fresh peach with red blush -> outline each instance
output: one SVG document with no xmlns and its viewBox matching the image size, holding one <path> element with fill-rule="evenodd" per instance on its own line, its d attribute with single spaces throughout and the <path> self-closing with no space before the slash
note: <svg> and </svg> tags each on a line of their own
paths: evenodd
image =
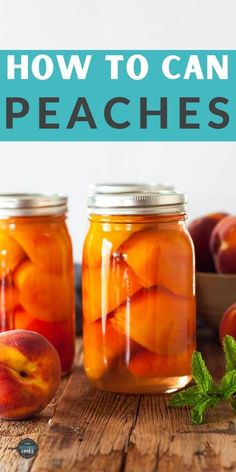
<svg viewBox="0 0 236 472">
<path fill-rule="evenodd" d="M 0 417 L 7 419 L 22 419 L 30 417 L 40 412 L 53 398 L 59 385 L 61 373 L 60 360 L 57 352 L 51 343 L 42 336 L 32 331 L 15 330 L 0 333 Z"/>
<path fill-rule="evenodd" d="M 236 216 L 228 216 L 220 221 L 215 227 L 212 233 L 210 242 L 210 246 L 214 259 L 217 272 L 222 273 L 236 273 Z"/>
<path fill-rule="evenodd" d="M 236 303 L 232 305 L 225 311 L 220 323 L 219 333 L 222 342 L 225 335 L 230 335 L 234 337 L 236 340 Z"/>
<path fill-rule="evenodd" d="M 213 213 L 204 216 L 200 218 L 193 220 L 190 224 L 188 228 L 194 244 L 196 261 L 196 270 L 203 272 L 216 272 L 213 256 L 210 248 L 210 240 L 212 232 L 216 225 L 228 215 L 225 213 Z"/>
</svg>

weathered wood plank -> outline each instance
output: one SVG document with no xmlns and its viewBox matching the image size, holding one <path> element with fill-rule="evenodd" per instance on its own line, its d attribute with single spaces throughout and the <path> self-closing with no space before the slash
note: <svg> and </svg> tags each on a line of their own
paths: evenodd
<svg viewBox="0 0 236 472">
<path fill-rule="evenodd" d="M 141 400 L 140 409 L 136 426 L 131 436 L 129 449 L 124 466 L 125 472 L 148 472 L 155 471 L 166 472 L 203 471 L 215 472 L 236 470 L 236 456 L 235 452 L 236 432 L 236 424 L 234 414 L 228 406 L 208 413 L 206 418 L 207 424 L 196 426 L 191 425 L 188 410 L 169 409 L 167 405 L 167 400 L 164 396 L 156 397 L 145 396 Z"/>
<path fill-rule="evenodd" d="M 15 449 L 21 439 L 28 437 L 36 441 L 40 448 L 41 444 L 48 428 L 48 425 L 55 412 L 66 385 L 68 381 L 68 377 L 64 377 L 62 380 L 56 395 L 52 402 L 36 417 L 32 419 L 24 421 L 14 421 L 0 420 L 0 472 L 29 472 L 35 458 L 26 460 L 20 457 L 18 453 Z M 77 356 L 80 356 L 82 346 L 81 339 L 77 344 Z"/>
<path fill-rule="evenodd" d="M 116 472 L 121 469 L 123 458 L 123 452 L 129 442 L 129 438 L 137 412 L 139 397 L 135 396 L 118 395 L 97 391 L 91 386 L 85 377 L 82 368 L 78 366 L 73 372 L 62 399 L 53 418 L 47 435 L 41 446 L 39 454 L 32 468 L 32 472 L 55 471 L 64 471 L 68 470 L 77 471 Z"/>
</svg>

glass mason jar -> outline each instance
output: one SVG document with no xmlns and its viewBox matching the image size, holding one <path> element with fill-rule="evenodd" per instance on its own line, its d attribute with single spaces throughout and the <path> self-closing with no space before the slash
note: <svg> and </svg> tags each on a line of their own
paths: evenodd
<svg viewBox="0 0 236 472">
<path fill-rule="evenodd" d="M 66 224 L 67 198 L 59 195 L 44 195 L 10 194 L 0 196 L 0 332 L 12 329 L 25 329 L 37 332 L 46 337 L 55 347 L 59 354 L 63 373 L 68 372 L 73 363 L 75 330 L 74 323 L 74 283 L 72 249 L 71 241 Z"/>
<path fill-rule="evenodd" d="M 103 192 L 94 190 L 88 195 L 88 203 L 90 226 L 84 245 L 82 286 L 83 294 L 83 315 L 84 363 L 86 374 L 96 387 L 108 391 L 130 393 L 146 393 L 171 392 L 183 387 L 191 381 L 191 359 L 195 346 L 195 303 L 194 256 L 193 245 L 185 225 L 186 213 L 186 199 L 184 195 L 173 190 L 158 190 L 124 191 L 122 186 L 108 187 Z"/>
</svg>

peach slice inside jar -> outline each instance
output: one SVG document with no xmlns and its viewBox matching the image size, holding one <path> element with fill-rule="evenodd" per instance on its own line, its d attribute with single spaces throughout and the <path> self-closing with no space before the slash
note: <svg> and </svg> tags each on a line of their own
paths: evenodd
<svg viewBox="0 0 236 472">
<path fill-rule="evenodd" d="M 61 364 L 62 372 L 67 372 L 70 368 L 73 361 L 74 355 L 74 324 L 72 319 L 65 320 L 59 323 L 55 323 L 32 317 L 32 316 L 19 306 L 14 311 L 14 328 L 18 330 L 22 330 L 22 329 L 36 332 L 40 334 L 50 341 L 54 346 L 57 350 L 60 358 Z"/>
<path fill-rule="evenodd" d="M 189 340 L 194 334 L 195 324 L 194 326 L 195 310 L 194 299 L 180 297 L 161 287 L 155 287 L 148 289 L 143 289 L 133 296 L 128 305 L 125 303 L 116 310 L 111 320 L 112 326 L 125 335 L 129 335 L 132 340 L 149 350 L 164 355 L 175 354 L 185 349 L 188 344 Z"/>
<path fill-rule="evenodd" d="M 181 296 L 191 296 L 194 290 L 193 283 L 193 265 L 192 248 L 188 238 L 187 234 L 178 230 L 148 230 L 146 231 L 140 231 L 130 236 L 119 248 L 119 252 L 123 255 L 124 259 L 133 270 L 145 288 L 149 288 L 156 285 L 160 285 L 165 287 L 174 293 Z"/>
<path fill-rule="evenodd" d="M 131 359 L 128 368 L 131 373 L 136 376 L 153 377 L 164 377 L 162 378 L 170 377 L 190 375 L 191 373 L 191 361 L 194 345 L 174 355 L 163 355 L 147 350 L 144 348 L 140 349 Z"/>
<path fill-rule="evenodd" d="M 96 380 L 100 378 L 108 371 L 111 366 L 111 364 L 117 357 L 123 353 L 126 343 L 126 337 L 120 332 L 113 328 L 110 319 L 107 319 L 103 327 L 101 320 L 99 320 L 91 324 L 84 323 L 83 329 L 84 347 L 84 364 L 87 375 L 92 379 Z"/>
<path fill-rule="evenodd" d="M 0 277 L 6 276 L 15 269 L 20 262 L 27 256 L 21 247 L 21 246 L 16 243 L 13 239 L 9 237 L 2 231 L 0 231 Z"/>
<path fill-rule="evenodd" d="M 102 228 L 100 223 L 94 223 L 89 231 L 85 241 L 83 255 L 83 264 L 87 266 L 94 267 L 100 267 L 103 259 L 108 259 L 113 256 L 116 256 L 117 251 L 124 241 L 125 241 L 129 238 L 131 234 L 135 233 L 143 228 L 144 225 L 140 223 L 133 224 L 125 223 L 127 224 L 115 223 L 103 223 Z"/>
<path fill-rule="evenodd" d="M 123 261 L 122 257 L 118 257 L 102 261 L 103 265 L 99 268 L 83 267 L 83 310 L 84 316 L 87 322 L 95 321 L 101 317 L 106 315 L 111 312 L 125 301 L 130 299 L 134 293 L 141 289 L 141 285 L 140 282 L 130 267 Z"/>
<path fill-rule="evenodd" d="M 72 260 L 68 257 L 68 253 L 71 254 L 71 245 L 67 230 L 65 225 L 61 223 L 57 225 L 48 223 L 37 223 L 33 221 L 28 223 L 17 223 L 11 231 L 11 236 L 23 250 L 31 261 L 45 271 L 52 273 L 62 273 L 72 265 Z"/>
<path fill-rule="evenodd" d="M 45 321 L 60 322 L 66 319 L 71 312 L 73 304 L 73 287 L 67 274 L 64 276 L 54 274 L 53 276 L 43 271 L 38 267 L 28 260 L 20 264 L 14 274 L 14 281 L 19 293 L 19 301 L 25 310 L 30 313 L 33 317 L 45 320 Z"/>
</svg>

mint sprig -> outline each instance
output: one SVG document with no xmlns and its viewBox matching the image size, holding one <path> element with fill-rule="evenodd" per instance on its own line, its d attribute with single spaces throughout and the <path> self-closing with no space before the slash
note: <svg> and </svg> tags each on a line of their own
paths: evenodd
<svg viewBox="0 0 236 472">
<path fill-rule="evenodd" d="M 200 424 L 203 422 L 206 409 L 211 408 L 215 406 L 222 401 L 231 400 L 232 407 L 236 412 L 236 342 L 233 337 L 226 335 L 223 341 L 223 349 L 225 354 L 226 366 L 226 371 L 219 384 L 216 385 L 210 373 L 200 352 L 194 351 L 192 358 L 192 375 L 196 385 L 174 394 L 170 400 L 169 405 L 175 407 L 179 407 L 190 406 L 191 410 L 191 419 L 194 424 Z"/>
<path fill-rule="evenodd" d="M 206 366 L 205 361 L 204 361 L 200 352 L 194 352 L 192 358 L 192 372 L 193 378 L 195 382 L 197 385 L 199 393 L 205 393 L 203 394 L 210 392 L 214 390 L 214 382 L 212 377 Z"/>
<path fill-rule="evenodd" d="M 232 336 L 226 335 L 223 340 L 223 347 L 225 355 L 226 363 L 226 372 L 229 372 L 236 369 L 236 341 Z"/>
</svg>

